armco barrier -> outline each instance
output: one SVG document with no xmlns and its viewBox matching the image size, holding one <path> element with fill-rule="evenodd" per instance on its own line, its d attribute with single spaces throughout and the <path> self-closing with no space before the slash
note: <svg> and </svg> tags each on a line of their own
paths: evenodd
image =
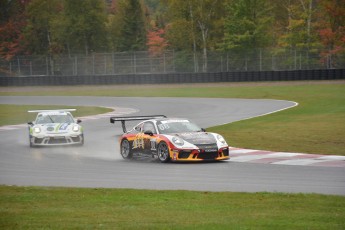
<svg viewBox="0 0 345 230">
<path fill-rule="evenodd" d="M 284 71 L 238 72 L 201 73 L 181 73 L 159 74 L 118 75 L 104 75 L 68 76 L 40 76 L 18 77 L 0 77 L 0 86 L 47 86 L 70 85 L 98 85 L 121 84 L 160 84 L 183 83 L 204 83 L 227 82 L 247 82 L 270 81 L 287 81 L 310 80 L 328 80 L 345 79 L 345 69 L 326 69 L 324 70 L 304 70 Z"/>
</svg>

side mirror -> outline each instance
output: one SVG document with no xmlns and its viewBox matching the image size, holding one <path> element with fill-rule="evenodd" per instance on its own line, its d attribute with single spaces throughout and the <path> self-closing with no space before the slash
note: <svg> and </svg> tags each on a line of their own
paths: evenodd
<svg viewBox="0 0 345 230">
<path fill-rule="evenodd" d="M 27 124 L 31 126 L 33 125 L 33 122 L 28 122 Z"/>
<path fill-rule="evenodd" d="M 143 132 L 145 133 L 144 134 L 148 135 L 153 136 L 153 132 L 151 130 L 147 130 Z"/>
<path fill-rule="evenodd" d="M 78 124 L 82 122 L 79 118 L 77 121 L 77 125 Z"/>
<path fill-rule="evenodd" d="M 206 132 L 206 129 L 202 128 L 201 129 L 202 132 Z"/>
</svg>

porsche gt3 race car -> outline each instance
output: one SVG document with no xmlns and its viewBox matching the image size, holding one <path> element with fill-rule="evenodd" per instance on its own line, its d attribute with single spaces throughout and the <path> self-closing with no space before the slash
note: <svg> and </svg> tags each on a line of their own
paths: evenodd
<svg viewBox="0 0 345 230">
<path fill-rule="evenodd" d="M 35 121 L 31 122 L 28 122 L 29 128 L 29 139 L 30 147 L 41 146 L 73 145 L 83 145 L 84 141 L 83 128 L 79 124 L 82 120 L 75 120 L 70 112 L 71 111 L 75 111 L 75 109 L 62 109 L 60 110 L 32 110 L 27 112 L 32 113 L 38 113 Z"/>
<path fill-rule="evenodd" d="M 188 120 L 189 119 L 172 118 L 168 118 L 163 115 L 156 115 L 152 116 L 120 117 L 111 117 L 109 122 L 114 123 L 117 121 L 121 121 L 124 133 L 120 139 L 120 153 L 124 159 L 130 159 L 136 155 L 147 155 L 158 158 L 163 163 L 171 161 L 217 161 L 229 159 L 229 146 L 221 135 L 215 133 L 207 132 Z M 134 120 L 145 120 L 134 126 L 134 128 L 127 132 L 125 122 Z"/>
</svg>

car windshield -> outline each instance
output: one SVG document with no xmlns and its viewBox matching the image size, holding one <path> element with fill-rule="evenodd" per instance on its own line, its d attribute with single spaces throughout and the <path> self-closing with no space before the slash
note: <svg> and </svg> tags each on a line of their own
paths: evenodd
<svg viewBox="0 0 345 230">
<path fill-rule="evenodd" d="M 181 133 L 198 132 L 202 131 L 201 130 L 201 128 L 196 125 L 197 124 L 192 123 L 187 120 L 169 120 L 165 121 L 159 121 L 157 124 L 158 129 L 161 134 Z"/>
<path fill-rule="evenodd" d="M 37 117 L 36 124 L 40 124 L 55 123 L 74 123 L 74 121 L 71 115 L 67 114 L 62 114 L 64 115 L 42 115 Z"/>
</svg>

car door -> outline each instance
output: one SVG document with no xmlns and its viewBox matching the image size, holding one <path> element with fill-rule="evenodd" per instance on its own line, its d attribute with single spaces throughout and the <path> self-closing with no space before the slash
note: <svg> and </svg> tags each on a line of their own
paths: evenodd
<svg viewBox="0 0 345 230">
<path fill-rule="evenodd" d="M 157 133 L 156 128 L 153 122 L 152 121 L 148 121 L 144 123 L 143 128 L 143 133 L 144 133 L 143 137 L 144 139 L 145 153 L 150 154 L 152 154 L 152 152 L 156 152 L 156 147 Z"/>
</svg>

